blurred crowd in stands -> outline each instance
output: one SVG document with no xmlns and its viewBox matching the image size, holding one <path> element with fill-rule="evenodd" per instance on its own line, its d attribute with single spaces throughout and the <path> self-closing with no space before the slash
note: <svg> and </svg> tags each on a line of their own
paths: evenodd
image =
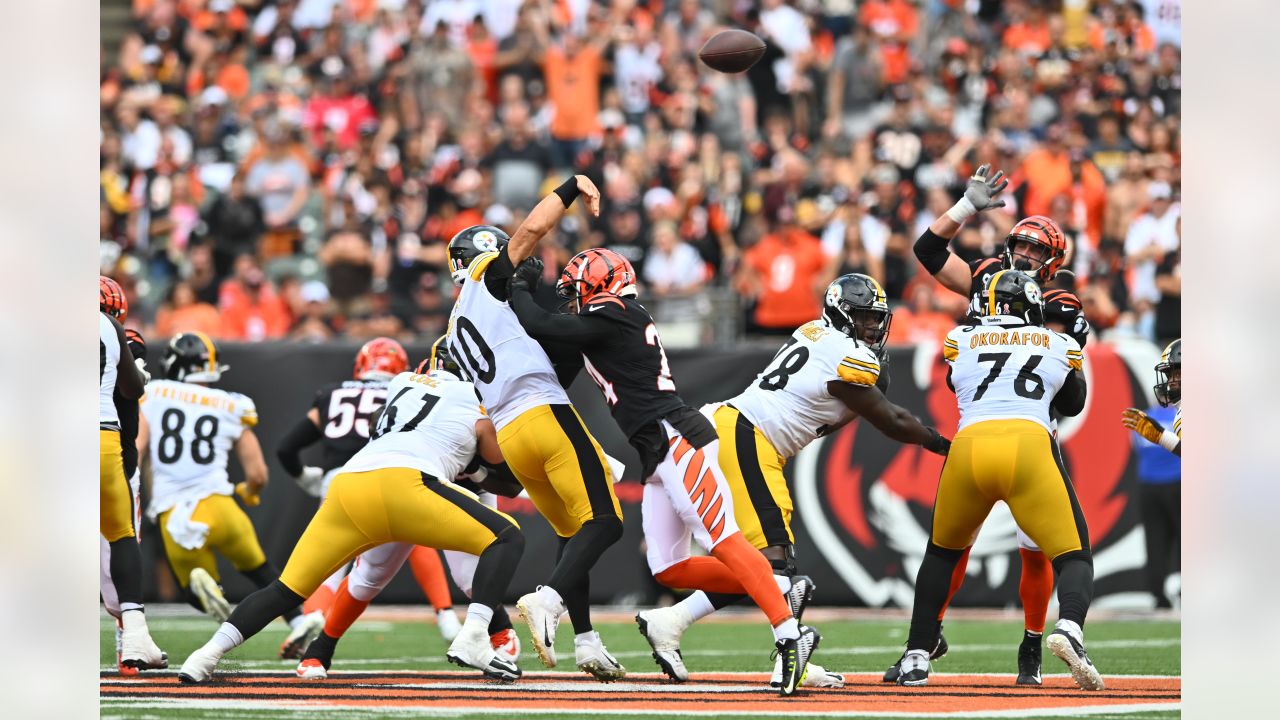
<svg viewBox="0 0 1280 720">
<path fill-rule="evenodd" d="M 1011 175 L 1008 206 L 970 222 L 952 246 L 966 260 L 998 253 L 1007 230 L 1023 215 L 1044 214 L 1060 222 L 1073 246 L 1068 266 L 1096 333 L 1160 339 L 1180 335 L 1180 0 L 133 0 L 131 26 L 119 28 L 119 52 L 103 58 L 101 81 L 101 265 L 127 289 L 132 323 L 158 338 L 194 328 L 228 340 L 431 337 L 444 330 L 454 293 L 446 268 L 446 244 L 457 230 L 482 222 L 513 230 L 538 199 L 572 172 L 590 175 L 604 192 L 599 219 L 574 209 L 542 247 L 550 281 L 574 251 L 607 245 L 633 260 L 658 319 L 696 323 L 687 343 L 705 342 L 713 325 L 728 326 L 731 336 L 787 332 L 817 316 L 821 289 L 838 273 L 860 271 L 879 278 L 895 305 L 894 343 L 936 339 L 965 311 L 966 300 L 947 293 L 922 271 L 910 248 L 925 227 L 956 200 L 973 168 L 988 162 Z M 729 26 L 751 30 L 769 43 L 764 59 L 740 76 L 712 72 L 695 55 L 708 36 Z"/>
</svg>

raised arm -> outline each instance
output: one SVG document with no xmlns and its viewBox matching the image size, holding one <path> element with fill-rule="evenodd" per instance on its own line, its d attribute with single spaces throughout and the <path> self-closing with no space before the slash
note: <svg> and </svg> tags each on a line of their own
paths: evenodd
<svg viewBox="0 0 1280 720">
<path fill-rule="evenodd" d="M 513 264 L 518 265 L 531 255 L 539 240 L 553 229 L 566 211 L 579 194 L 586 196 L 589 212 L 594 216 L 598 216 L 600 211 L 600 192 L 589 178 L 583 175 L 576 175 L 568 180 L 539 202 L 513 234 L 507 248 L 507 254 Z"/>
<path fill-rule="evenodd" d="M 945 456 L 949 450 L 950 441 L 942 436 L 933 428 L 923 424 L 907 410 L 887 400 L 883 393 L 876 386 L 861 386 L 839 381 L 830 381 L 827 390 L 850 409 L 869 422 L 888 437 L 900 442 L 920 445 L 931 452 Z"/>
<path fill-rule="evenodd" d="M 996 197 L 1009 184 L 1002 171 L 998 171 L 988 179 L 989 165 L 982 165 L 968 181 L 964 195 L 952 208 L 936 219 L 916 242 L 913 249 L 917 258 L 925 269 L 947 288 L 963 296 L 969 296 L 971 280 L 968 265 L 949 250 L 948 246 L 968 218 L 980 212 L 1005 205 L 1005 201 Z"/>
<path fill-rule="evenodd" d="M 510 306 L 522 326 L 530 336 L 538 340 L 553 340 L 582 348 L 608 338 L 614 329 L 614 324 L 602 318 L 573 314 L 548 312 L 536 304 L 531 294 L 541 276 L 543 265 L 538 258 L 529 258 L 518 267 L 510 283 Z"/>
</svg>

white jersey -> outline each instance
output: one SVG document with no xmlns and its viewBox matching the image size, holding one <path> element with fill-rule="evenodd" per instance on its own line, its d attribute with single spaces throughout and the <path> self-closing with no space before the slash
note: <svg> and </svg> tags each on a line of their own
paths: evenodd
<svg viewBox="0 0 1280 720">
<path fill-rule="evenodd" d="M 443 481 L 451 481 L 464 470 L 475 454 L 477 446 L 475 424 L 484 417 L 473 383 L 459 380 L 447 373 L 420 374 L 405 372 L 395 376 L 388 388 L 387 401 L 370 441 L 343 466 L 340 472 L 360 472 L 389 468 L 411 468 Z"/>
<path fill-rule="evenodd" d="M 1175 404 L 1176 412 L 1172 427 L 1173 432 L 1177 435 L 1180 443 L 1181 439 L 1181 403 L 1180 400 Z"/>
<path fill-rule="evenodd" d="M 744 392 L 727 402 L 737 409 L 760 430 L 781 456 L 790 458 L 815 439 L 851 418 L 854 413 L 828 391 L 827 384 L 833 380 L 866 387 L 875 386 L 881 367 L 872 349 L 821 321 L 812 321 L 798 328 L 770 363 Z"/>
<path fill-rule="evenodd" d="M 115 327 L 106 314 L 100 312 L 100 379 L 99 404 L 100 424 L 112 424 L 119 427 L 119 416 L 114 400 L 114 394 L 117 381 L 118 365 L 121 355 L 125 350 L 121 347 Z"/>
<path fill-rule="evenodd" d="M 449 329 L 449 349 L 475 387 L 498 430 L 530 408 L 552 404 L 569 404 L 569 399 L 559 382 L 551 361 L 541 346 L 528 335 L 507 303 L 494 297 L 484 284 L 484 272 L 500 254 L 496 252 L 478 256 L 473 261 L 451 314 Z"/>
<path fill-rule="evenodd" d="M 943 348 L 944 359 L 951 365 L 950 378 L 956 394 L 960 415 L 958 430 L 985 420 L 1021 419 L 1036 422 L 1052 433 L 1054 428 L 1050 420 L 1050 405 L 1071 371 L 1082 369 L 1083 355 L 1078 343 L 1069 336 L 1026 324 L 1000 324 L 992 320 L 1011 321 L 1015 318 L 984 318 L 984 324 L 957 327 L 947 334 Z"/>
<path fill-rule="evenodd" d="M 149 427 L 149 453 L 152 474 L 151 501 L 147 512 L 153 517 L 181 502 L 200 499 L 214 494 L 231 495 L 234 489 L 228 478 L 228 451 L 247 429 L 258 423 L 256 407 L 251 399 L 244 395 L 202 385 L 171 380 L 158 380 L 149 383 L 141 405 L 141 412 Z"/>
</svg>

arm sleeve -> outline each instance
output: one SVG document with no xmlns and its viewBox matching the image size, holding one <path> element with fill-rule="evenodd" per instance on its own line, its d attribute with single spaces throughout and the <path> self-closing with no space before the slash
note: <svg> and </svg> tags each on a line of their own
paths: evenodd
<svg viewBox="0 0 1280 720">
<path fill-rule="evenodd" d="M 539 339 L 552 339 L 573 345 L 580 348 L 607 339 L 613 330 L 613 323 L 602 318 L 560 313 L 550 313 L 538 306 L 528 291 L 517 290 L 510 299 L 510 304 L 519 321 L 532 338 Z"/>
<path fill-rule="evenodd" d="M 948 247 L 950 240 L 940 237 L 927 228 L 914 245 L 913 250 L 916 257 L 930 275 L 935 275 L 943 269 L 950 254 Z"/>
<path fill-rule="evenodd" d="M 501 301 L 508 301 L 508 282 L 514 273 L 514 266 L 511 261 L 505 245 L 499 252 L 496 258 L 491 261 L 484 270 L 483 280 L 488 290 L 493 297 Z"/>
<path fill-rule="evenodd" d="M 304 416 L 283 438 L 277 448 L 276 454 L 281 464 L 289 475 L 296 478 L 302 474 L 303 466 L 300 455 L 301 451 L 321 438 L 320 429 L 308 418 Z"/>
<path fill-rule="evenodd" d="M 1081 372 L 1072 370 L 1068 375 L 1064 384 L 1055 396 L 1051 404 L 1051 409 L 1066 417 L 1073 417 L 1077 415 L 1083 410 L 1087 394 L 1086 383 Z"/>
</svg>

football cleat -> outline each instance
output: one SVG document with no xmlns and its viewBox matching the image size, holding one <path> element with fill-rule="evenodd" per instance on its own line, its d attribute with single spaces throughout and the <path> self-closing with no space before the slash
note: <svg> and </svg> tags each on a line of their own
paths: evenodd
<svg viewBox="0 0 1280 720">
<path fill-rule="evenodd" d="M 808 626 L 800 626 L 800 636 L 796 639 L 777 640 L 776 645 L 776 656 L 781 662 L 780 682 L 778 688 L 780 696 L 788 697 L 794 694 L 806 678 L 810 658 L 820 644 L 821 636 L 815 629 Z"/>
<path fill-rule="evenodd" d="M 643 611 L 634 616 L 640 631 L 652 648 L 652 657 L 666 676 L 674 682 L 681 683 L 689 679 L 689 674 L 683 662 L 680 646 L 680 640 L 684 630 L 693 622 L 686 611 L 678 605 L 669 607 Z"/>
<path fill-rule="evenodd" d="M 513 628 L 509 628 L 490 635 L 490 643 L 495 652 L 498 656 L 506 659 L 512 663 L 518 662 L 521 648 L 519 639 Z"/>
<path fill-rule="evenodd" d="M 909 651 L 905 653 L 903 658 L 898 665 L 900 672 L 896 679 L 897 685 L 914 687 L 927 685 L 930 668 L 929 658 L 923 650 Z"/>
<path fill-rule="evenodd" d="M 1018 654 L 1018 676 L 1015 684 L 1019 685 L 1038 686 L 1042 685 L 1041 667 L 1042 661 L 1041 634 L 1033 634 L 1028 631 L 1024 631 L 1024 637 L 1019 647 Z"/>
<path fill-rule="evenodd" d="M 188 580 L 188 587 L 196 597 L 205 613 L 213 617 L 220 622 L 225 622 L 231 613 L 231 608 L 216 580 L 204 568 L 196 568 L 191 571 Z"/>
<path fill-rule="evenodd" d="M 626 669 L 606 649 L 598 633 L 593 631 L 590 638 L 584 639 L 575 638 L 575 651 L 577 667 L 592 676 L 598 681 L 607 683 L 622 679 L 626 674 Z"/>
<path fill-rule="evenodd" d="M 1045 643 L 1053 654 L 1060 658 L 1067 664 L 1073 678 L 1080 688 L 1093 691 L 1104 689 L 1104 680 L 1089 658 L 1082 643 L 1078 641 L 1066 631 L 1062 629 L 1056 629 L 1046 638 Z"/>
<path fill-rule="evenodd" d="M 325 619 L 322 611 L 315 611 L 302 617 L 300 622 L 290 630 L 280 647 L 279 654 L 280 659 L 298 659 L 302 658 L 310 644 L 320 633 L 324 627 Z"/>
<path fill-rule="evenodd" d="M 521 676 L 522 672 L 516 664 L 497 654 L 491 645 L 489 637 L 483 631 L 469 630 L 464 626 L 451 644 L 446 655 L 449 662 L 461 666 L 480 670 L 487 678 L 504 682 L 513 682 Z"/>
<path fill-rule="evenodd" d="M 180 682 L 187 683 L 202 683 L 209 680 L 221 656 L 217 651 L 206 644 L 192 653 L 183 664 L 178 675 Z"/>
<path fill-rule="evenodd" d="M 554 668 L 557 662 L 554 646 L 555 637 L 561 616 L 566 610 L 562 601 L 555 606 L 546 602 L 540 592 L 536 591 L 520 597 L 516 605 L 529 630 L 534 648 L 545 667 Z"/>
<path fill-rule="evenodd" d="M 844 675 L 828 671 L 817 663 L 809 662 L 807 674 L 801 684 L 802 687 L 823 688 L 844 688 Z M 782 668 L 780 655 L 775 661 L 774 670 L 769 683 L 771 688 L 778 689 L 781 685 Z"/>
<path fill-rule="evenodd" d="M 167 655 L 155 643 L 149 633 L 142 611 L 132 610 L 122 613 L 122 626 L 120 645 L 119 666 L 134 671 L 150 669 L 162 669 L 168 667 Z"/>
<path fill-rule="evenodd" d="M 802 618 L 803 612 L 811 600 L 816 586 L 810 577 L 801 575 L 793 577 L 791 589 L 785 594 L 793 616 L 799 622 Z"/>
<path fill-rule="evenodd" d="M 296 669 L 297 676 L 302 679 L 315 680 L 326 679 L 328 669 L 322 661 L 316 658 L 304 658 L 299 664 Z"/>
<path fill-rule="evenodd" d="M 938 639 L 935 647 L 929 656 L 929 660 L 934 661 L 938 660 L 945 656 L 949 650 L 949 646 L 939 625 Z M 903 655 L 892 665 L 887 669 L 883 676 L 882 681 L 888 683 L 892 683 L 897 682 L 900 672 L 900 666 L 906 655 L 905 649 Z"/>
<path fill-rule="evenodd" d="M 122 655 L 122 627 L 118 618 L 115 630 L 115 642 L 117 666 L 120 675 L 126 677 L 135 677 L 139 674 L 137 668 L 124 666 L 121 661 Z"/>
<path fill-rule="evenodd" d="M 451 608 L 438 611 L 436 619 L 438 629 L 443 639 L 447 642 L 452 642 L 457 636 L 461 629 L 461 623 L 458 619 L 456 614 Z"/>
</svg>

